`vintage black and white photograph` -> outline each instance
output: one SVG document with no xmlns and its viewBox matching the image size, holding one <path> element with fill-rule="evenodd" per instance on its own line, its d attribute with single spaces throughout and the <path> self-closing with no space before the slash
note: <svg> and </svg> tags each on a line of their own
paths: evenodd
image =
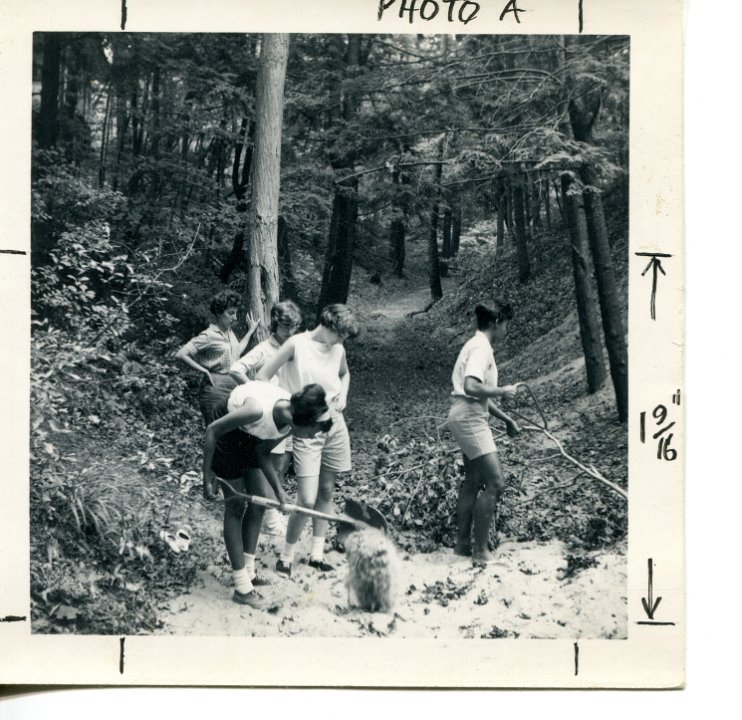
<svg viewBox="0 0 742 720">
<path fill-rule="evenodd" d="M 32 634 L 226 636 L 325 638 L 622 640 L 627 638 L 628 446 L 629 97 L 631 39 L 626 35 L 363 34 L 99 32 L 37 32 L 33 36 L 31 211 L 30 518 L 30 618 Z M 662 413 L 648 404 L 641 435 L 666 462 L 676 451 L 669 431 L 674 399 L 668 395 Z M 654 319 L 671 264 L 655 251 L 639 281 Z"/>
</svg>

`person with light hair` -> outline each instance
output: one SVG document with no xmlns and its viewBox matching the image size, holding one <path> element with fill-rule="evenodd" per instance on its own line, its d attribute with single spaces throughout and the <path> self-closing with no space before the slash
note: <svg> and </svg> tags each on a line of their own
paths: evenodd
<svg viewBox="0 0 742 720">
<path fill-rule="evenodd" d="M 359 330 L 355 315 L 345 304 L 333 304 L 324 308 L 320 316 L 320 323 L 313 330 L 295 335 L 286 341 L 271 360 L 257 374 L 257 380 L 267 380 L 281 370 L 289 391 L 293 392 L 309 383 L 319 383 L 326 392 L 332 426 L 327 434 L 320 434 L 310 438 L 295 437 L 293 444 L 294 465 L 298 488 L 298 502 L 300 506 L 326 512 L 331 510 L 334 489 L 338 473 L 351 471 L 351 453 L 349 433 L 343 415 L 346 406 L 350 382 L 350 376 L 343 344 L 345 340 L 356 336 Z M 294 513 L 289 518 L 284 547 L 276 567 L 277 572 L 287 577 L 291 575 L 297 545 L 306 521 L 305 514 Z M 333 566 L 324 560 L 324 545 L 328 527 L 327 521 L 314 518 L 312 543 L 309 566 L 323 572 L 333 571 Z"/>
<path fill-rule="evenodd" d="M 271 308 L 270 335 L 267 339 L 261 342 L 232 364 L 229 370 L 230 376 L 240 385 L 254 378 L 266 363 L 273 358 L 285 341 L 294 334 L 300 326 L 302 321 L 301 311 L 293 301 L 281 301 Z M 272 460 L 280 477 L 284 478 L 289 468 L 292 457 L 292 443 L 293 439 L 290 435 L 272 450 Z M 284 535 L 286 528 L 283 516 L 276 510 L 270 509 L 265 512 L 262 529 L 267 535 L 278 536 Z M 269 378 L 269 382 L 288 389 L 286 382 L 281 380 L 285 370 L 281 368 L 278 373 Z"/>
</svg>

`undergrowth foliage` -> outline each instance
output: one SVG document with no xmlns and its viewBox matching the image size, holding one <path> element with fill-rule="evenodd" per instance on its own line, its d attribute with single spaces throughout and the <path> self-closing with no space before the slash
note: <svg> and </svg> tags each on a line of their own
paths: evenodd
<svg viewBox="0 0 742 720">
<path fill-rule="evenodd" d="M 113 193 L 97 193 L 75 181 L 77 207 L 55 221 L 59 232 L 48 262 L 32 270 L 33 306 L 31 360 L 31 584 L 33 629 L 42 632 L 139 632 L 156 627 L 156 599 L 178 587 L 185 587 L 194 575 L 198 557 L 174 557 L 158 538 L 185 471 L 194 467 L 194 435 L 200 431 L 200 423 L 188 400 L 188 385 L 170 359 L 175 340 L 168 335 L 173 323 L 159 299 L 169 284 L 148 267 L 146 256 L 136 266 L 112 242 L 110 225 L 99 217 L 113 211 L 119 199 Z M 67 179 L 65 170 L 46 174 L 35 187 L 37 218 L 44 216 L 45 193 L 53 195 Z M 148 337 L 136 319 L 142 313 L 159 327 L 160 336 Z"/>
<path fill-rule="evenodd" d="M 577 478 L 574 466 L 552 458 L 535 462 L 528 455 L 531 445 L 501 436 L 497 441 L 506 475 L 506 487 L 499 504 L 496 525 L 490 536 L 490 547 L 495 548 L 503 540 L 526 541 L 560 539 L 575 548 L 587 550 L 608 546 L 625 537 L 627 527 L 626 508 L 623 500 L 602 486 L 584 478 Z M 378 440 L 373 480 L 354 488 L 354 492 L 376 492 L 369 497 L 390 522 L 397 541 L 404 549 L 414 552 L 431 552 L 442 545 L 452 547 L 456 537 L 456 503 L 459 485 L 464 478 L 464 466 L 459 449 L 449 436 L 403 439 L 387 434 Z"/>
</svg>

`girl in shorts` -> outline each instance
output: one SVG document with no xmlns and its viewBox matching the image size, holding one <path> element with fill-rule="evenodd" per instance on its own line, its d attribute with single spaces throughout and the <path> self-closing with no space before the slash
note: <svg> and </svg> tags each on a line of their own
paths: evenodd
<svg viewBox="0 0 742 720">
<path fill-rule="evenodd" d="M 331 422 L 323 388 L 316 384 L 309 384 L 293 395 L 274 384 L 251 381 L 239 386 L 215 406 L 212 422 L 208 425 L 204 444 L 203 467 L 204 496 L 208 499 L 215 498 L 215 487 L 220 477 L 225 499 L 224 522 L 224 538 L 235 584 L 234 601 L 260 610 L 266 603 L 253 587 L 270 583 L 255 574 L 255 556 L 264 509 L 253 503 L 246 507 L 244 495 L 254 495 L 276 500 L 284 505 L 286 496 L 271 458 L 271 450 L 292 431 L 297 437 L 312 438 L 316 433 L 329 431 Z"/>
<path fill-rule="evenodd" d="M 267 380 L 281 370 L 288 388 L 294 392 L 308 383 L 317 383 L 323 387 L 326 393 L 332 425 L 328 433 L 312 437 L 293 437 L 293 458 L 298 488 L 298 505 L 324 512 L 331 511 L 333 492 L 338 473 L 350 471 L 351 467 L 350 439 L 343 414 L 347 401 L 350 379 L 343 342 L 358 335 L 358 325 L 352 311 L 344 304 L 333 304 L 323 309 L 318 326 L 312 330 L 295 335 L 287 340 L 276 354 L 258 373 L 257 380 Z M 278 573 L 290 576 L 297 544 L 306 520 L 303 514 L 295 513 L 289 519 L 284 548 L 276 567 Z M 325 572 L 335 569 L 324 558 L 324 544 L 328 526 L 327 521 L 314 518 L 313 523 L 313 536 L 309 566 Z"/>
<path fill-rule="evenodd" d="M 285 341 L 295 333 L 301 324 L 302 318 L 299 308 L 291 301 L 282 301 L 273 306 L 271 310 L 270 336 L 232 364 L 229 371 L 231 376 L 237 383 L 242 384 L 255 377 L 256 373 L 276 354 Z M 279 477 L 284 478 L 291 462 L 292 446 L 292 439 L 290 435 L 273 449 L 272 456 Z M 264 514 L 263 529 L 266 534 L 283 537 L 286 528 L 281 515 L 277 510 L 269 509 Z M 282 382 L 283 368 L 278 373 L 269 379 L 269 381 L 286 389 L 286 382 Z"/>
<path fill-rule="evenodd" d="M 509 435 L 514 436 L 520 433 L 519 425 L 498 407 L 493 400 L 497 398 L 513 399 L 517 392 L 517 385 L 498 386 L 498 373 L 492 346 L 505 338 L 514 312 L 509 304 L 496 300 L 491 306 L 477 305 L 475 309 L 478 331 L 463 347 L 459 354 L 452 373 L 452 403 L 446 423 L 464 455 L 465 478 L 460 487 L 457 504 L 457 537 L 455 553 L 459 555 L 471 555 L 475 564 L 485 564 L 492 559 L 487 547 L 490 526 L 495 514 L 496 506 L 505 484 L 503 472 L 494 439 L 488 421 L 490 415 L 504 421 Z"/>
<path fill-rule="evenodd" d="M 199 393 L 199 407 L 207 424 L 213 411 L 214 405 L 220 401 L 225 390 L 229 391 L 235 387 L 236 383 L 228 374 L 231 366 L 245 350 L 259 323 L 247 313 L 248 331 L 239 342 L 232 329 L 237 319 L 240 296 L 235 291 L 225 290 L 217 293 L 211 300 L 210 309 L 215 320 L 209 327 L 180 348 L 175 357 L 184 364 L 201 373 L 203 377 Z"/>
</svg>

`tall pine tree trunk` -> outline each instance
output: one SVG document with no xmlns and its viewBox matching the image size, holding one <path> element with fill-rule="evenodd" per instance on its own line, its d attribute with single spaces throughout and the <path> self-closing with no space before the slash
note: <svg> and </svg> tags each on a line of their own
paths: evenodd
<svg viewBox="0 0 742 720">
<path fill-rule="evenodd" d="M 435 186 L 431 211 L 428 244 L 429 284 L 433 302 L 438 300 L 443 296 L 441 281 L 438 248 L 438 231 L 440 188 L 446 140 L 444 136 L 439 143 L 439 161 L 435 167 Z"/>
<path fill-rule="evenodd" d="M 570 191 L 571 180 L 566 176 L 562 176 L 562 192 L 568 219 L 572 264 L 581 340 L 584 354 L 589 393 L 597 391 L 604 383 L 606 376 L 600 333 L 597 304 L 591 282 L 588 264 L 588 234 L 582 193 Z"/>
<path fill-rule="evenodd" d="M 402 278 L 406 252 L 405 245 L 405 232 L 407 212 L 407 203 L 406 198 L 401 188 L 401 183 L 409 183 L 409 179 L 406 174 L 401 173 L 400 168 L 396 166 L 393 172 L 393 187 L 392 216 L 390 227 L 390 247 L 389 252 L 394 274 L 397 278 Z"/>
<path fill-rule="evenodd" d="M 59 130 L 59 102 L 61 59 L 62 55 L 61 36 L 57 33 L 48 32 L 43 34 L 43 57 L 41 75 L 41 99 L 38 123 L 38 143 L 40 148 L 47 149 L 54 147 L 57 142 Z"/>
<path fill-rule="evenodd" d="M 253 316 L 262 319 L 265 327 L 269 326 L 271 309 L 279 298 L 277 237 L 278 225 L 278 207 L 280 183 L 281 140 L 283 120 L 283 97 L 289 42 L 289 34 L 268 34 L 264 36 L 259 65 L 256 92 L 255 144 L 252 165 L 252 198 L 249 219 L 247 305 Z"/>
<path fill-rule="evenodd" d="M 356 225 L 358 214 L 358 181 L 356 176 L 336 183 L 325 264 L 317 311 L 317 321 L 325 305 L 332 303 L 345 303 L 349 293 L 356 237 Z M 361 47 L 362 35 L 349 35 L 346 48 L 346 60 L 348 76 L 354 77 L 361 63 Z M 349 122 L 358 109 L 359 97 L 350 91 L 342 96 L 342 116 L 345 123 Z M 346 169 L 352 173 L 356 155 L 355 148 L 339 152 L 333 164 L 336 170 L 342 171 Z"/>
<path fill-rule="evenodd" d="M 515 229 L 515 237 L 519 276 L 519 280 L 521 283 L 525 282 L 529 279 L 531 270 L 527 244 L 527 232 L 525 212 L 524 189 L 522 180 L 518 180 L 514 185 L 513 192 L 513 209 Z"/>
<path fill-rule="evenodd" d="M 451 238 L 452 254 L 457 255 L 459 250 L 462 219 L 462 211 L 460 201 L 457 199 L 453 202 L 452 217 Z"/>
<path fill-rule="evenodd" d="M 334 303 L 346 303 L 350 287 L 356 236 L 356 223 L 358 215 L 358 203 L 357 194 L 358 180 L 354 177 L 336 186 L 333 203 L 327 251 L 317 312 L 317 319 L 326 305 Z"/>
<path fill-rule="evenodd" d="M 443 216 L 442 237 L 442 257 L 447 258 L 453 254 L 452 247 L 452 209 L 450 201 L 445 207 Z"/>
<path fill-rule="evenodd" d="M 610 371 L 615 393 L 619 419 L 622 423 L 628 416 L 628 356 L 620 302 L 606 226 L 598 176 L 594 168 L 584 164 L 579 173 L 584 185 L 584 199 L 589 241 L 595 269 L 605 342 L 609 357 Z M 600 110 L 601 96 L 599 89 L 569 102 L 569 117 L 575 139 L 589 144 L 593 143 L 592 128 Z"/>
<path fill-rule="evenodd" d="M 278 259 L 280 275 L 281 289 L 281 298 L 298 301 L 298 290 L 293 273 L 290 249 L 290 229 L 288 223 L 283 216 L 279 216 L 278 221 Z"/>
</svg>

